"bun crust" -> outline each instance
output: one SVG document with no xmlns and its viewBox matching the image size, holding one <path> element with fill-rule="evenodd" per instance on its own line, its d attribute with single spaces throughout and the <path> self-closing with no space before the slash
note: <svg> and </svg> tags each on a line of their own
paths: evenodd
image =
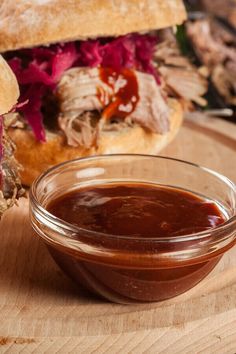
<svg viewBox="0 0 236 354">
<path fill-rule="evenodd" d="M 6 62 L 2 57 L 0 54 L 0 109 L 0 115 L 9 112 L 16 103 L 19 96 L 19 88 L 15 77 L 9 66 L 8 66 Z"/>
<path fill-rule="evenodd" d="M 63 41 L 92 38 L 106 36 L 117 36 L 133 32 L 141 32 L 164 28 L 182 23 L 186 18 L 186 12 L 182 0 L 83 0 L 69 0 L 65 2 L 64 0 L 2 0 L 0 6 L 0 52 L 16 49 L 35 46 Z"/>
<path fill-rule="evenodd" d="M 47 143 L 42 143 L 36 142 L 31 132 L 27 130 L 17 129 L 13 128 L 9 130 L 9 134 L 15 143 L 17 148 L 15 155 L 20 164 L 24 167 L 21 172 L 22 184 L 30 186 L 36 177 L 50 167 L 67 160 L 93 155 L 120 153 L 133 153 L 156 154 L 170 142 L 177 133 L 181 125 L 183 117 L 183 111 L 179 102 L 171 98 L 168 103 L 171 110 L 170 121 L 171 123 L 170 130 L 167 134 L 163 135 L 151 133 L 138 126 L 136 126 L 118 131 L 112 131 L 103 132 L 99 138 L 97 148 L 86 149 L 79 147 L 75 148 L 67 145 L 64 137 L 57 134 L 47 133 Z"/>
</svg>

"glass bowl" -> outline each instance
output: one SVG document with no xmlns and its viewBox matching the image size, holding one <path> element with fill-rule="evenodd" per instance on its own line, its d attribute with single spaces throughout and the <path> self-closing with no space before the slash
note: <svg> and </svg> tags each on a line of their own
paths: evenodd
<svg viewBox="0 0 236 354">
<path fill-rule="evenodd" d="M 53 167 L 39 177 L 33 184 L 30 191 L 30 217 L 33 228 L 46 244 L 52 256 L 60 267 L 66 273 L 80 285 L 113 302 L 124 303 L 158 301 L 176 296 L 191 288 L 204 278 L 215 266 L 226 251 L 236 243 L 236 187 L 233 182 L 218 173 L 191 163 L 164 157 L 140 155 L 105 155 L 74 160 Z M 151 183 L 171 187 L 188 191 L 215 202 L 227 218 L 224 223 L 214 228 L 194 234 L 178 236 L 169 238 L 158 235 L 154 238 L 146 238 L 108 235 L 80 228 L 55 217 L 46 210 L 48 204 L 55 198 L 84 186 L 119 182 L 126 183 L 134 182 Z"/>
</svg>

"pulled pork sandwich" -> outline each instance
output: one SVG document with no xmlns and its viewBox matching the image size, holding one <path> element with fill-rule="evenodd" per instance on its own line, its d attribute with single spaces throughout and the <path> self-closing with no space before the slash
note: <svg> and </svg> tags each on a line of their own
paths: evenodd
<svg viewBox="0 0 236 354">
<path fill-rule="evenodd" d="M 19 109 L 21 124 L 13 125 L 9 133 L 17 146 L 17 158 L 24 167 L 22 174 L 23 184 L 30 185 L 36 176 L 50 166 L 69 159 L 96 154 L 115 153 L 156 153 L 174 138 L 182 122 L 183 106 L 192 102 L 203 103 L 201 96 L 206 90 L 206 82 L 193 67 L 182 58 L 175 43 L 163 29 L 180 24 L 186 19 L 186 13 L 182 0 L 144 0 L 118 1 L 72 0 L 65 2 L 61 0 L 33 1 L 20 0 L 16 2 L 12 0 L 2 1 L 0 17 L 0 50 L 8 61 L 19 82 L 21 94 L 20 101 L 29 101 Z"/>
<path fill-rule="evenodd" d="M 3 212 L 13 205 L 14 205 L 17 199 L 25 193 L 21 186 L 19 175 L 19 166 L 13 155 L 14 151 L 14 145 L 9 138 L 5 129 L 7 124 L 5 121 L 4 114 L 9 112 L 17 102 L 19 94 L 19 90 L 15 76 L 1 56 L 0 57 L 0 130 L 0 217 L 2 216 Z"/>
</svg>

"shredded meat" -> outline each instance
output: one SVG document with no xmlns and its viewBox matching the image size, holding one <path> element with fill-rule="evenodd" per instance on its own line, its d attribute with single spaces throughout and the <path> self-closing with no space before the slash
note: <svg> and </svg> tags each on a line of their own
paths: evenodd
<svg viewBox="0 0 236 354">
<path fill-rule="evenodd" d="M 169 130 L 168 107 L 153 76 L 135 71 L 138 84 L 140 98 L 135 109 L 132 113 L 128 114 L 123 123 L 119 124 L 120 120 L 115 122 L 103 118 L 102 113 L 103 109 L 111 103 L 114 96 L 113 88 L 100 79 L 99 69 L 95 68 L 74 68 L 67 71 L 63 76 L 57 87 L 57 96 L 60 107 L 59 126 L 65 134 L 67 138 L 68 144 L 74 146 L 83 145 L 87 147 L 94 145 L 96 137 L 100 130 L 120 129 L 124 124 L 138 124 L 147 129 L 153 132 L 160 133 L 164 133 Z M 93 121 L 93 114 L 91 117 L 91 112 L 99 112 L 101 117 L 98 125 L 98 119 Z M 101 100 L 97 97 L 99 91 L 103 96 Z M 120 85 L 114 85 L 114 90 Z"/>
<path fill-rule="evenodd" d="M 187 32 L 193 44 L 195 51 L 200 59 L 208 68 L 211 75 L 212 81 L 219 93 L 224 97 L 225 101 L 229 104 L 236 105 L 236 40 L 234 36 L 217 22 L 211 19 L 202 19 L 204 20 L 199 20 L 193 23 L 191 22 L 187 24 Z"/>
<path fill-rule="evenodd" d="M 160 65 L 170 65 L 176 67 L 191 68 L 192 66 L 190 62 L 187 57 L 184 57 L 181 53 L 177 44 L 175 37 L 166 30 L 165 33 L 163 30 L 162 33 L 163 41 L 157 45 L 155 53 L 155 58 L 159 66 Z"/>
<path fill-rule="evenodd" d="M 202 96 L 206 93 L 208 84 L 206 79 L 196 67 L 192 65 L 188 58 L 184 57 L 181 53 L 174 36 L 169 30 L 163 30 L 161 34 L 163 42 L 162 42 L 157 46 L 155 54 L 155 59 L 158 65 L 158 69 L 163 78 L 163 87 L 167 94 L 176 97 L 182 98 L 185 104 L 186 108 L 191 109 L 192 107 L 192 101 L 202 106 L 207 104 L 206 100 Z"/>
<path fill-rule="evenodd" d="M 96 134 L 96 124 L 93 124 L 93 115 L 89 112 L 96 111 L 101 111 L 103 107 L 97 95 L 97 89 L 100 84 L 103 89 L 102 92 L 108 96 L 103 98 L 105 102 L 109 102 L 109 96 L 111 92 L 110 88 L 107 89 L 106 85 L 101 82 L 98 73 L 98 69 L 78 68 L 74 68 L 65 72 L 57 87 L 57 95 L 61 112 L 58 120 L 60 128 L 66 135 L 68 144 L 72 146 L 84 146 L 88 148 L 93 145 Z"/>
<path fill-rule="evenodd" d="M 75 111 L 67 112 L 61 114 L 59 118 L 59 124 L 61 128 L 65 133 L 67 138 L 68 144 L 72 146 L 85 146 L 83 147 L 88 148 L 94 144 L 96 139 L 97 131 L 95 121 L 96 123 L 96 118 L 94 118 L 94 112 L 84 110 L 84 112 L 79 114 Z M 95 115 L 96 117 L 96 112 Z"/>
<path fill-rule="evenodd" d="M 140 99 L 134 111 L 129 115 L 129 119 L 147 129 L 153 132 L 162 134 L 169 131 L 169 110 L 165 100 L 162 95 L 160 88 L 157 84 L 153 76 L 143 73 L 136 71 L 136 75 L 138 83 Z"/>
<path fill-rule="evenodd" d="M 228 21 L 232 26 L 236 28 L 236 1 L 234 0 L 201 0 L 202 6 L 203 4 L 204 9 L 220 17 L 222 17 Z"/>
<path fill-rule="evenodd" d="M 232 48 L 227 45 L 228 41 L 229 40 L 225 41 L 226 38 L 225 33 L 225 29 L 222 29 L 222 35 L 219 33 L 221 32 L 220 25 L 212 20 L 207 19 L 203 19 L 195 22 L 191 22 L 187 24 L 187 32 L 193 44 L 198 56 L 203 63 L 209 67 L 219 64 L 228 59 L 236 61 L 236 49 Z"/>
<path fill-rule="evenodd" d="M 202 77 L 196 71 L 192 70 L 187 70 L 184 68 L 177 68 L 162 66 L 159 70 L 163 77 L 167 86 L 173 93 L 180 97 L 184 98 L 185 100 L 192 101 L 202 106 L 206 105 L 207 101 L 201 96 L 206 93 L 207 85 L 206 80 Z"/>
<path fill-rule="evenodd" d="M 212 73 L 212 81 L 217 88 L 220 94 L 225 98 L 228 103 L 236 106 L 236 63 L 229 62 L 225 67 L 221 64 L 219 64 L 213 68 Z"/>
<path fill-rule="evenodd" d="M 14 157 L 14 153 L 15 147 L 4 129 L 2 139 L 3 148 L 3 152 L 1 164 L 1 179 L 0 202 L 0 217 L 3 213 L 3 212 L 16 203 L 18 198 L 24 195 L 24 190 L 21 185 L 19 174 L 20 167 Z"/>
</svg>

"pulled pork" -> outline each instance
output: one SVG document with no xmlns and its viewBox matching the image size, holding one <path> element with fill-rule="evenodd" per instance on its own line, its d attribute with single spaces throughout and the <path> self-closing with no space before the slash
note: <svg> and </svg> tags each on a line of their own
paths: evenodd
<svg viewBox="0 0 236 354">
<path fill-rule="evenodd" d="M 221 64 L 216 65 L 212 71 L 212 81 L 217 88 L 217 89 L 221 96 L 223 96 L 227 102 L 228 103 L 232 105 L 236 106 L 236 63 L 228 62 L 225 66 Z"/>
<path fill-rule="evenodd" d="M 156 82 L 153 76 L 140 72 L 135 72 L 137 79 L 139 91 L 139 101 L 134 111 L 129 115 L 129 119 L 145 128 L 150 131 L 156 133 L 163 134 L 169 131 L 169 109 L 166 102 L 163 97 L 160 87 Z"/>
<path fill-rule="evenodd" d="M 227 21 L 234 27 L 236 28 L 236 1 L 234 0 L 201 0 L 201 3 L 204 9 L 209 12 L 213 14 L 223 18 Z"/>
<path fill-rule="evenodd" d="M 102 111 L 111 104 L 114 103 L 114 99 L 116 92 L 124 83 L 124 78 L 120 75 L 114 85 L 114 87 L 102 81 L 100 77 L 98 68 L 74 68 L 65 72 L 57 87 L 57 95 L 60 107 L 59 124 L 61 129 L 66 135 L 68 144 L 74 146 L 82 145 L 88 148 L 94 144 L 97 135 L 100 130 L 112 130 L 113 127 L 116 130 L 126 125 L 138 124 L 150 131 L 163 134 L 169 130 L 169 110 L 167 104 L 162 96 L 160 89 L 152 75 L 134 71 L 137 80 L 139 91 L 139 100 L 133 112 L 127 113 L 127 118 L 120 120 L 117 117 L 107 120 L 103 115 Z M 99 99 L 98 92 L 102 92 L 102 99 Z"/>
<path fill-rule="evenodd" d="M 1 168 L 1 179 L 0 202 L 0 216 L 10 207 L 14 205 L 19 197 L 24 196 L 24 190 L 21 185 L 19 174 L 20 167 L 14 157 L 14 153 L 15 147 L 14 145 L 8 136 L 3 126 L 2 127 L 2 137 L 1 141 L 2 145 Z M 4 117 L 1 117 L 1 124 L 5 124 L 2 121 Z"/>
<path fill-rule="evenodd" d="M 160 71 L 165 81 L 168 91 L 174 95 L 176 95 L 185 100 L 185 102 L 189 108 L 192 108 L 192 101 L 201 106 L 206 106 L 207 102 L 202 96 L 206 91 L 207 85 L 203 77 L 202 79 L 197 72 L 190 70 L 186 70 L 182 68 L 161 67 Z"/>
<path fill-rule="evenodd" d="M 184 57 L 181 53 L 174 36 L 170 30 L 164 30 L 161 32 L 163 41 L 157 46 L 155 53 L 155 59 L 158 65 L 158 70 L 161 74 L 163 78 L 163 87 L 167 94 L 171 96 L 178 97 L 182 99 L 186 109 L 192 109 L 192 101 L 202 106 L 206 106 L 207 102 L 202 96 L 206 93 L 208 85 L 206 78 L 201 74 L 201 70 L 199 70 L 193 65 L 191 63 L 188 58 Z"/>
<path fill-rule="evenodd" d="M 236 41 L 235 36 L 219 23 L 215 20 L 211 19 L 204 19 L 193 22 L 187 23 L 187 33 L 193 44 L 196 53 L 202 63 L 206 65 L 211 75 L 212 81 L 219 93 L 225 99 L 226 103 L 234 105 L 236 104 L 236 86 L 235 82 L 236 72 Z"/>
<path fill-rule="evenodd" d="M 97 113 L 96 111 L 85 111 L 83 112 L 69 111 L 60 114 L 59 120 L 59 124 L 61 129 L 66 134 L 68 144 L 72 146 L 84 146 L 85 148 L 89 148 L 94 145 L 95 145 L 97 133 L 97 125 L 98 119 L 96 119 Z"/>
<path fill-rule="evenodd" d="M 65 72 L 60 81 L 57 87 L 57 96 L 60 108 L 60 114 L 58 120 L 59 126 L 66 136 L 68 144 L 72 146 L 77 146 L 79 145 L 88 148 L 93 145 L 96 137 L 96 124 L 97 126 L 96 112 L 100 112 L 103 108 L 97 94 L 98 85 L 103 88 L 103 92 L 108 95 L 104 99 L 105 103 L 109 101 L 109 96 L 111 92 L 110 88 L 106 89 L 106 85 L 103 85 L 98 74 L 98 69 L 80 68 L 74 68 Z"/>
</svg>

